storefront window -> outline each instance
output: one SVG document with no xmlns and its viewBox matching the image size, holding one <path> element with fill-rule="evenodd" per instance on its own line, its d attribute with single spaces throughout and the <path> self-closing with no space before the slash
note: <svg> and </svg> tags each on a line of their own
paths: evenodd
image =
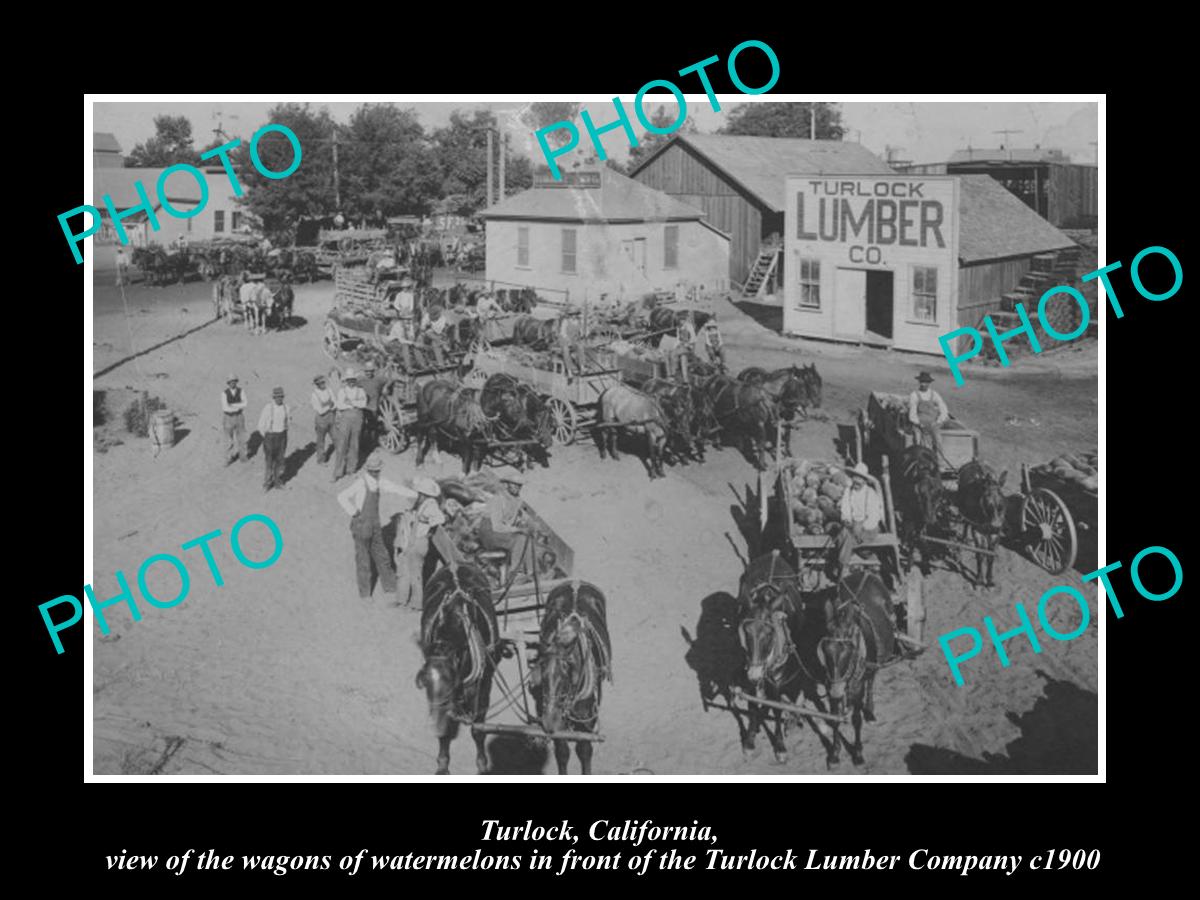
<svg viewBox="0 0 1200 900">
<path fill-rule="evenodd" d="M 815 259 L 800 257 L 797 268 L 799 275 L 799 286 L 798 307 L 806 309 L 820 309 L 820 261 Z"/>
<path fill-rule="evenodd" d="M 937 269 L 933 267 L 922 267 L 918 266 L 913 268 L 913 314 L 916 321 L 937 322 Z"/>
</svg>

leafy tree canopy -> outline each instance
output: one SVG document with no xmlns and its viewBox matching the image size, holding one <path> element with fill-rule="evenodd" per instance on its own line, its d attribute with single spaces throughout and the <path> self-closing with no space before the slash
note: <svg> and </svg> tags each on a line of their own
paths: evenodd
<svg viewBox="0 0 1200 900">
<path fill-rule="evenodd" d="M 186 116 L 161 115 L 154 118 L 156 135 L 143 143 L 136 145 L 126 159 L 125 166 L 130 167 L 165 167 L 181 163 L 199 164 L 199 153 L 194 149 L 191 123 Z"/>
<path fill-rule="evenodd" d="M 816 111 L 816 122 L 815 135 L 816 139 L 842 140 L 845 134 L 840 111 L 828 103 L 744 103 L 733 109 L 719 134 L 803 138 L 810 138 L 810 119 L 815 105 Z"/>
</svg>

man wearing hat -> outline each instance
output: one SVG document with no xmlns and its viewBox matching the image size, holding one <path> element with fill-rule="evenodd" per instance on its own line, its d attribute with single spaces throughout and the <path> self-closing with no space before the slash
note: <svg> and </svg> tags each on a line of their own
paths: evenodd
<svg viewBox="0 0 1200 900">
<path fill-rule="evenodd" d="M 386 380 L 377 374 L 377 364 L 372 360 L 368 360 L 365 365 L 365 377 L 361 380 L 360 385 L 366 396 L 367 402 L 364 412 L 364 420 L 363 433 L 366 439 L 364 450 L 371 450 L 377 445 L 379 431 L 378 410 L 379 402 Z"/>
<path fill-rule="evenodd" d="M 433 304 L 428 307 L 425 320 L 421 328 L 421 334 L 429 341 L 436 340 L 445 341 L 445 333 L 449 323 L 443 315 L 442 307 L 437 304 Z"/>
<path fill-rule="evenodd" d="M 222 395 L 223 429 L 228 441 L 226 453 L 226 466 L 237 460 L 245 458 L 245 435 L 244 410 L 247 404 L 245 395 L 239 385 L 238 377 L 232 373 L 227 380 L 227 386 Z"/>
<path fill-rule="evenodd" d="M 843 527 L 837 536 L 835 548 L 834 580 L 839 579 L 855 548 L 865 542 L 870 542 L 878 536 L 883 520 L 883 510 L 882 499 L 874 486 L 869 483 L 867 464 L 861 461 L 853 467 L 846 470 L 851 482 L 844 492 L 840 502 L 840 515 Z"/>
<path fill-rule="evenodd" d="M 378 450 L 368 456 L 363 472 L 344 490 L 338 496 L 338 502 L 351 518 L 350 530 L 354 540 L 357 585 L 360 597 L 365 600 L 371 597 L 371 574 L 372 560 L 385 593 L 396 593 L 396 575 L 383 541 L 380 517 L 380 496 L 384 491 L 412 500 L 417 498 L 413 491 L 382 478 L 383 456 Z"/>
<path fill-rule="evenodd" d="M 909 421 L 915 428 L 924 445 L 931 446 L 937 453 L 941 453 L 940 431 L 942 424 L 949 419 L 947 406 L 939 394 L 930 387 L 933 379 L 929 372 L 923 371 L 917 376 L 918 388 L 909 395 Z"/>
<path fill-rule="evenodd" d="M 335 482 L 345 475 L 357 471 L 359 463 L 359 443 L 363 422 L 363 411 L 367 405 L 367 396 L 358 383 L 357 372 L 352 368 L 348 368 L 344 376 L 344 382 L 335 399 L 335 432 L 336 456 L 332 478 Z"/>
<path fill-rule="evenodd" d="M 524 564 L 529 538 L 527 531 L 519 527 L 522 504 L 519 495 L 523 482 L 515 476 L 501 476 L 504 489 L 491 495 L 486 505 L 485 515 L 481 519 L 478 534 L 480 545 L 486 550 L 508 550 L 510 571 L 516 571 Z"/>
<path fill-rule="evenodd" d="M 710 362 L 724 371 L 726 364 L 722 338 L 714 315 L 707 321 L 701 330 L 703 335 L 705 348 Z"/>
<path fill-rule="evenodd" d="M 425 562 L 429 547 L 429 537 L 433 529 L 446 522 L 438 501 L 441 491 L 437 482 L 427 476 L 416 476 L 411 483 L 418 496 L 414 508 L 403 515 L 396 536 L 397 548 L 402 554 L 396 565 L 399 578 L 396 605 L 420 610 L 423 606 L 423 582 Z"/>
<path fill-rule="evenodd" d="M 318 375 L 313 379 L 314 387 L 310 400 L 315 415 L 314 426 L 316 437 L 316 456 L 319 464 L 324 465 L 328 460 L 328 449 L 332 449 L 335 443 L 333 431 L 334 423 L 335 398 L 332 391 L 328 389 L 325 376 Z"/>
<path fill-rule="evenodd" d="M 274 487 L 283 487 L 282 479 L 287 442 L 287 431 L 289 416 L 289 411 L 284 402 L 284 392 L 282 387 L 274 387 L 272 394 L 272 401 L 264 407 L 258 421 L 258 430 L 263 439 L 265 467 L 263 490 L 268 491 Z"/>
</svg>

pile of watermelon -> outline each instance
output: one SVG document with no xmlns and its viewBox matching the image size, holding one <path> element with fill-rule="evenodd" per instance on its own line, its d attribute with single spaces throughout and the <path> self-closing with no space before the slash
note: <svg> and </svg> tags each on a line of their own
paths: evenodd
<svg viewBox="0 0 1200 900">
<path fill-rule="evenodd" d="M 793 519 L 806 533 L 812 535 L 833 534 L 840 530 L 841 520 L 839 508 L 841 499 L 850 482 L 849 478 L 840 466 L 818 461 L 792 460 L 782 476 L 790 481 Z"/>
<path fill-rule="evenodd" d="M 1071 454 L 1063 454 L 1047 463 L 1034 467 L 1033 471 L 1054 476 L 1061 480 L 1074 483 L 1084 489 L 1092 491 L 1098 490 L 1098 454 L 1094 451 L 1089 453 Z"/>
</svg>

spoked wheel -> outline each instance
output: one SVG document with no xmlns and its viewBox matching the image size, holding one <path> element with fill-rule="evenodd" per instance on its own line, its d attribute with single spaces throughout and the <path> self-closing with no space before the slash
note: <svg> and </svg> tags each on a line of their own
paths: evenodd
<svg viewBox="0 0 1200 900">
<path fill-rule="evenodd" d="M 1051 574 L 1061 574 L 1074 565 L 1078 550 L 1078 541 L 1075 523 L 1063 500 L 1054 492 L 1045 488 L 1038 488 L 1025 498 L 1021 511 L 1022 526 L 1030 556 L 1040 566 Z"/>
<path fill-rule="evenodd" d="M 553 437 L 556 443 L 565 446 L 572 444 L 576 440 L 578 433 L 578 421 L 576 413 L 573 407 L 569 402 L 556 398 L 550 398 L 547 403 L 547 407 L 553 419 Z"/>
<path fill-rule="evenodd" d="M 341 353 L 343 338 L 339 327 L 334 321 L 327 321 L 324 326 L 323 339 L 323 349 L 326 355 L 332 359 L 338 359 Z"/>
<path fill-rule="evenodd" d="M 380 444 L 392 453 L 401 453 L 411 445 L 411 436 L 403 407 L 390 395 L 385 395 L 380 398 L 378 412 L 381 429 L 379 437 Z"/>
<path fill-rule="evenodd" d="M 615 326 L 607 325 L 601 325 L 591 330 L 588 338 L 601 343 L 607 343 L 620 340 L 621 336 L 620 332 Z"/>
</svg>

